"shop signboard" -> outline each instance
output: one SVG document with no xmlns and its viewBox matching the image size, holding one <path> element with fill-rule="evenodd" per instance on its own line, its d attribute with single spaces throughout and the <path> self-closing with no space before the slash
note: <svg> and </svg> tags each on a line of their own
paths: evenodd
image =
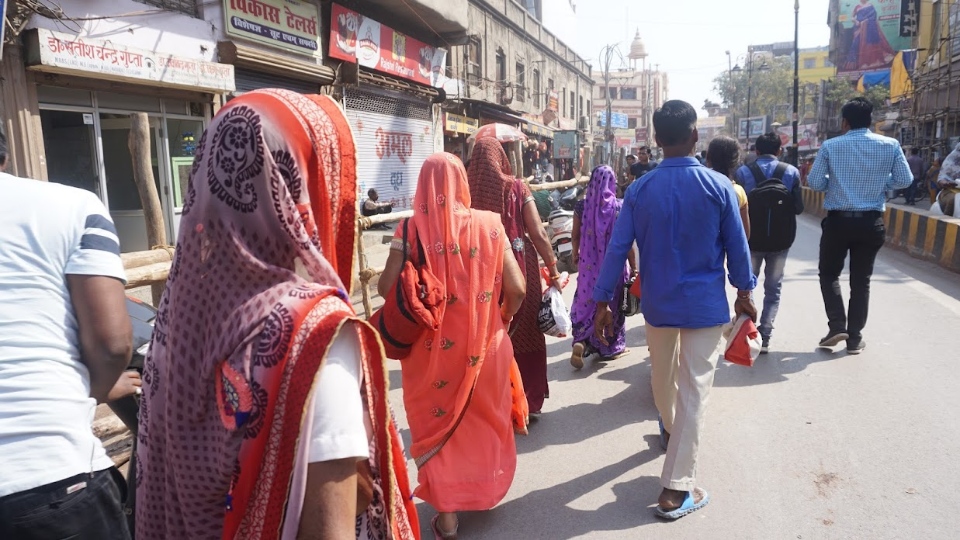
<svg viewBox="0 0 960 540">
<path fill-rule="evenodd" d="M 319 9 L 313 2 L 302 0 L 224 0 L 225 26 L 228 35 L 258 42 L 270 46 L 319 59 L 322 55 L 319 33 Z"/>
<path fill-rule="evenodd" d="M 330 57 L 350 62 L 394 76 L 430 86 L 441 87 L 447 79 L 445 72 L 447 50 L 433 47 L 394 30 L 368 17 L 364 16 L 337 4 L 332 4 L 331 13 Z"/>
<path fill-rule="evenodd" d="M 69 73 L 83 72 L 103 78 L 123 81 L 150 82 L 163 86 L 197 89 L 218 93 L 235 91 L 234 67 L 230 65 L 184 58 L 126 46 L 102 40 L 80 37 L 44 29 L 37 29 L 27 37 L 27 63 L 38 71 Z"/>
<path fill-rule="evenodd" d="M 738 129 L 738 138 L 743 139 L 754 139 L 762 135 L 766 132 L 766 125 L 767 119 L 764 115 L 759 117 L 755 117 L 740 119 Z"/>
<path fill-rule="evenodd" d="M 479 128 L 479 120 L 447 112 L 444 116 L 444 130 L 448 132 L 464 134 L 465 135 L 473 135 Z"/>
<path fill-rule="evenodd" d="M 901 35 L 903 2 L 895 0 L 840 0 L 837 20 L 841 26 L 838 53 L 838 76 L 859 77 L 863 72 L 889 68 L 897 52 L 912 48 L 912 37 Z"/>
<path fill-rule="evenodd" d="M 579 133 L 576 131 L 560 131 L 555 133 L 554 138 L 554 154 L 557 159 L 577 159 L 579 155 Z"/>
<path fill-rule="evenodd" d="M 627 114 L 620 112 L 611 112 L 611 127 L 615 129 L 627 129 L 629 124 L 629 118 Z M 598 127 L 606 127 L 606 123 L 607 115 L 606 111 L 597 111 L 598 121 Z"/>
</svg>

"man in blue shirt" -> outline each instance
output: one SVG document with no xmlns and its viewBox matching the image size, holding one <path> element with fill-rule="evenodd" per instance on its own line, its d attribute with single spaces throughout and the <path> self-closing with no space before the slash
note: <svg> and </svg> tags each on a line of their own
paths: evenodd
<svg viewBox="0 0 960 540">
<path fill-rule="evenodd" d="M 858 354 L 866 347 L 861 334 L 867 320 L 870 282 L 876 257 L 885 241 L 884 213 L 887 190 L 907 188 L 914 180 L 902 150 L 895 139 L 875 134 L 868 129 L 872 118 L 873 105 L 865 98 L 854 98 L 841 107 L 843 135 L 824 142 L 808 177 L 808 184 L 814 190 L 826 192 L 824 206 L 829 215 L 822 221 L 819 264 L 820 286 L 829 323 L 829 332 L 820 342 L 820 347 L 833 347 L 846 340 L 848 354 Z M 839 280 L 848 251 L 850 255 L 850 292 L 849 312 L 845 311 Z"/>
<path fill-rule="evenodd" d="M 764 280 L 764 297 L 763 308 L 758 329 L 762 338 L 761 353 L 766 354 L 769 350 L 769 344 L 780 303 L 783 277 L 790 246 L 763 247 L 761 243 L 767 244 L 771 238 L 789 234 L 787 230 L 776 231 L 768 224 L 780 223 L 781 219 L 771 220 L 769 216 L 762 220 L 751 220 L 752 232 L 750 241 L 753 273 L 759 279 L 761 270 L 765 265 Z M 778 159 L 782 152 L 780 136 L 775 131 L 759 136 L 755 144 L 757 158 L 753 163 L 741 166 L 735 173 L 735 179 L 748 195 L 748 200 L 751 193 L 758 185 L 758 179 L 751 168 L 756 167 L 764 179 L 773 178 L 779 166 L 784 168 L 781 180 L 785 188 L 792 196 L 792 207 L 786 204 L 777 207 L 777 211 L 783 213 L 783 218 L 791 224 L 790 232 L 796 232 L 796 215 L 802 213 L 804 208 L 799 171 L 793 166 L 781 163 Z M 762 215 L 767 214 L 758 206 L 750 204 L 751 212 L 760 211 Z M 757 239 L 762 235 L 767 237 Z"/>
<path fill-rule="evenodd" d="M 707 493 L 696 486 L 697 457 L 706 401 L 712 387 L 722 326 L 731 320 L 725 285 L 724 260 L 728 260 L 731 283 L 738 288 L 735 311 L 757 318 L 750 294 L 756 285 L 735 192 L 729 179 L 699 164 L 692 154 L 698 140 L 696 110 L 686 102 L 674 100 L 666 102 L 654 115 L 655 139 L 666 157 L 658 166 L 628 187 L 592 298 L 597 302 L 595 327 L 599 340 L 605 341 L 614 320 L 609 306 L 630 248 L 637 242 L 647 341 L 651 357 L 654 400 L 661 416 L 661 444 L 668 449 L 661 479 L 663 487 L 656 514 L 673 520 L 700 508 L 709 501 Z"/>
</svg>

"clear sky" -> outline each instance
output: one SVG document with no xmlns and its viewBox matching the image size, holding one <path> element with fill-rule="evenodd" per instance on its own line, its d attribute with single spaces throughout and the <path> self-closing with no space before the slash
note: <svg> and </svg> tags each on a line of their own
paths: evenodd
<svg viewBox="0 0 960 540">
<path fill-rule="evenodd" d="M 578 30 L 575 38 L 560 38 L 598 69 L 600 52 L 606 44 L 618 42 L 625 58 L 638 28 L 646 46 L 648 66 L 659 63 L 659 69 L 669 73 L 669 98 L 687 100 L 699 110 L 705 99 L 719 100 L 713 91 L 712 79 L 728 68 L 725 51 L 729 50 L 735 64 L 737 57 L 746 53 L 747 45 L 794 41 L 794 0 L 788 0 L 578 0 L 576 9 Z M 828 0 L 800 0 L 799 44 L 801 48 L 828 45 L 830 32 L 827 24 Z"/>
</svg>

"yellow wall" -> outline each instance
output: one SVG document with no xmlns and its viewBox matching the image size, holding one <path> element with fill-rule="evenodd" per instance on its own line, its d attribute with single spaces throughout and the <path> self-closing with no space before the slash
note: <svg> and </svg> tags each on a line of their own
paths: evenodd
<svg viewBox="0 0 960 540">
<path fill-rule="evenodd" d="M 799 77 L 801 84 L 806 83 L 819 83 L 821 80 L 833 78 L 836 73 L 836 68 L 829 63 L 829 51 L 825 48 L 822 50 L 801 50 L 799 54 Z M 814 68 L 805 68 L 806 60 L 814 60 Z"/>
</svg>

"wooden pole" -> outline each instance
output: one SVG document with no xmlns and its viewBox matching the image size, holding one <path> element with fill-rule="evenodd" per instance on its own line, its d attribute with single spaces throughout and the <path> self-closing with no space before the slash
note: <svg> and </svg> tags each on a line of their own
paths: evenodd
<svg viewBox="0 0 960 540">
<path fill-rule="evenodd" d="M 161 205 L 152 169 L 151 148 L 149 119 L 146 113 L 133 113 L 130 117 L 130 131 L 128 141 L 128 146 L 132 160 L 134 179 L 137 186 L 145 216 L 147 240 L 150 247 L 167 245 L 167 240 Z M 163 282 L 152 285 L 153 299 L 154 305 L 158 305 L 164 288 Z"/>
</svg>

